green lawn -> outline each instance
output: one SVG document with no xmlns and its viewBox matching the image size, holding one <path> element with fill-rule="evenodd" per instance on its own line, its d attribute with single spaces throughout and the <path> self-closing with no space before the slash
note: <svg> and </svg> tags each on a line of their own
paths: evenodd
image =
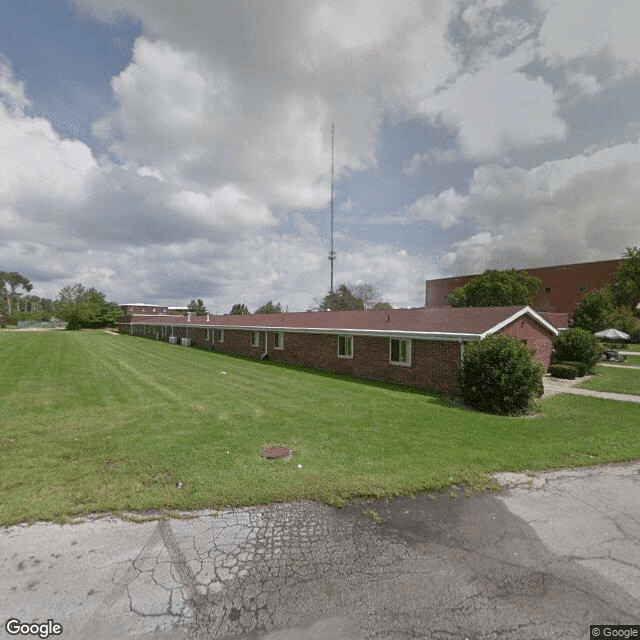
<svg viewBox="0 0 640 640">
<path fill-rule="evenodd" d="M 640 367 L 640 355 L 636 356 L 628 356 L 625 362 L 621 362 L 620 364 L 622 364 L 626 366 L 633 366 Z"/>
<path fill-rule="evenodd" d="M 598 365 L 596 368 L 596 377 L 581 383 L 577 387 L 601 391 L 605 391 L 636 395 L 640 395 L 640 370 L 632 369 L 625 369 L 621 367 L 612 367 L 604 365 Z"/>
<path fill-rule="evenodd" d="M 638 406 L 561 394 L 543 402 L 539 417 L 501 418 L 456 408 L 439 394 L 161 343 L 140 338 L 95 332 L 1 333 L 0 339 L 0 524 L 59 518 L 86 512 L 235 506 L 288 500 L 315 499 L 338 505 L 350 497 L 410 494 L 456 484 L 483 485 L 488 472 L 566 467 L 640 458 L 640 431 L 637 427 Z M 295 451 L 291 460 L 265 461 L 259 454 L 266 445 L 288 445 Z"/>
</svg>

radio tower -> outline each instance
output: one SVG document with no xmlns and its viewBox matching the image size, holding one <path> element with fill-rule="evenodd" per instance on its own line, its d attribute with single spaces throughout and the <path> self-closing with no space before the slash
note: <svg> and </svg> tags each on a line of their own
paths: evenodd
<svg viewBox="0 0 640 640">
<path fill-rule="evenodd" d="M 333 202 L 334 196 L 334 125 L 332 122 L 331 131 L 331 206 L 330 204 L 331 212 L 331 249 L 328 258 L 330 262 L 330 292 L 333 293 L 334 287 L 334 262 L 336 255 L 334 248 L 334 206 Z"/>
</svg>

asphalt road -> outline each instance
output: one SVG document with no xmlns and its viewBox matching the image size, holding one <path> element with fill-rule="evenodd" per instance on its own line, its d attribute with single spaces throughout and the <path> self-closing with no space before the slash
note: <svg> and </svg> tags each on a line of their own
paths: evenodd
<svg viewBox="0 0 640 640">
<path fill-rule="evenodd" d="M 62 639 L 150 638 L 202 640 L 212 638 L 234 638 L 339 640 L 428 638 L 435 639 L 589 639 L 589 624 L 640 624 L 640 463 L 541 474 L 536 477 L 501 474 L 502 491 L 468 496 L 458 491 L 356 505 L 338 510 L 316 503 L 280 504 L 221 512 L 203 512 L 196 517 L 135 523 L 108 516 L 65 525 L 39 523 L 1 528 L 0 637 L 39 637 L 9 635 L 4 625 L 7 619 L 63 625 Z"/>
</svg>

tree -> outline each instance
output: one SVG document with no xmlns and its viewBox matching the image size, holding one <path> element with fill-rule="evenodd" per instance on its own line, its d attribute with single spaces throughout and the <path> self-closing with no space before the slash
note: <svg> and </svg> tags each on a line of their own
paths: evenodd
<svg viewBox="0 0 640 640">
<path fill-rule="evenodd" d="M 639 326 L 639 321 L 634 315 L 633 311 L 630 307 L 624 306 L 620 306 L 612 312 L 609 326 L 629 334 L 632 340 L 635 340 Z"/>
<path fill-rule="evenodd" d="M 9 317 L 12 315 L 12 304 L 14 299 L 17 295 L 17 289 L 21 288 L 27 292 L 31 291 L 33 287 L 29 279 L 16 272 L 8 272 L 0 271 L 0 297 Z"/>
<path fill-rule="evenodd" d="M 104 294 L 93 287 L 88 289 L 81 283 L 77 283 L 70 285 L 66 285 L 60 290 L 55 304 L 57 313 L 62 320 L 67 321 L 67 330 L 76 330 L 82 328 L 97 328 L 107 326 L 114 326 L 118 317 L 121 313 L 119 305 L 114 302 L 107 302 Z"/>
<path fill-rule="evenodd" d="M 469 307 L 530 305 L 541 284 L 541 280 L 524 272 L 518 272 L 514 269 L 504 271 L 494 270 L 487 270 L 482 274 L 476 277 L 465 286 L 455 289 L 449 298 L 449 303 L 454 307 Z"/>
<path fill-rule="evenodd" d="M 502 334 L 488 336 L 482 340 L 465 345 L 463 362 L 460 371 L 460 387 L 464 402 L 477 410 L 504 415 L 519 415 L 528 411 L 536 397 L 540 397 L 543 392 L 543 366 L 533 359 L 533 350 L 522 343 L 516 338 Z"/>
<path fill-rule="evenodd" d="M 600 357 L 600 345 L 598 340 L 595 335 L 581 328 L 569 328 L 559 334 L 554 340 L 555 362 L 580 362 L 584 364 L 587 371 L 591 371 Z"/>
<path fill-rule="evenodd" d="M 573 314 L 570 327 L 580 328 L 592 333 L 608 328 L 612 327 L 612 318 L 614 311 L 614 305 L 611 290 L 607 287 L 588 292 L 583 298 Z"/>
<path fill-rule="evenodd" d="M 188 311 L 197 315 L 204 315 L 207 313 L 207 309 L 202 299 L 192 299 L 187 306 Z"/>
<path fill-rule="evenodd" d="M 268 302 L 261 306 L 256 309 L 255 314 L 283 313 L 283 311 L 280 302 L 274 304 L 272 300 L 269 300 Z"/>
<path fill-rule="evenodd" d="M 333 311 L 344 310 L 364 310 L 364 304 L 362 300 L 354 294 L 346 284 L 340 284 L 337 289 L 332 292 L 327 292 L 319 306 L 319 310 L 329 310 Z"/>
<path fill-rule="evenodd" d="M 234 304 L 230 312 L 230 315 L 248 315 L 251 313 L 245 303 L 238 303 Z"/>
<path fill-rule="evenodd" d="M 318 309 L 323 310 L 359 310 L 382 309 L 392 309 L 393 307 L 388 303 L 382 301 L 378 292 L 374 286 L 368 283 L 346 284 L 339 284 L 337 289 L 332 292 L 328 292 L 318 304 Z"/>
<path fill-rule="evenodd" d="M 614 276 L 614 281 L 611 285 L 614 301 L 617 306 L 628 306 L 635 310 L 640 302 L 640 248 L 635 247 L 631 248 L 627 248 L 626 253 L 621 262 L 619 267 Z"/>
</svg>

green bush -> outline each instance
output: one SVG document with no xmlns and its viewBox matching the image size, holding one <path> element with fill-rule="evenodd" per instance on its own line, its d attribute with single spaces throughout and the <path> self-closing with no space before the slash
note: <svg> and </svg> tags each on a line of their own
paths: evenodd
<svg viewBox="0 0 640 640">
<path fill-rule="evenodd" d="M 565 361 L 561 362 L 557 362 L 556 365 L 567 365 L 576 368 L 576 374 L 579 378 L 587 374 L 587 367 L 583 362 L 573 361 Z M 554 377 L 559 377 L 558 375 Z"/>
<path fill-rule="evenodd" d="M 583 329 L 577 328 L 570 328 L 559 333 L 554 342 L 555 356 L 555 362 L 581 362 L 585 365 L 586 371 L 592 371 L 600 357 L 601 348 L 598 340 L 596 336 Z"/>
<path fill-rule="evenodd" d="M 534 399 L 541 396 L 543 392 L 543 366 L 534 360 L 532 350 L 515 338 L 499 334 L 466 345 L 460 373 L 460 386 L 463 399 L 470 407 L 489 413 L 505 415 L 520 415 L 530 410 Z"/>
<path fill-rule="evenodd" d="M 576 367 L 571 365 L 567 363 L 558 364 L 554 364 L 549 367 L 549 372 L 552 377 L 564 379 L 575 379 L 578 371 Z"/>
</svg>

